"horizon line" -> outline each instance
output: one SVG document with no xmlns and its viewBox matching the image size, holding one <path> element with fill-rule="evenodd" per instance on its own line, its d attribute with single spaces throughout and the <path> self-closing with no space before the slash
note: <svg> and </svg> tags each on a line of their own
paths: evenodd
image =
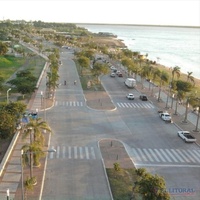
<svg viewBox="0 0 200 200">
<path fill-rule="evenodd" d="M 173 27 L 188 28 L 200 28 L 200 26 L 196 26 L 192 25 L 191 26 L 187 25 L 164 25 L 148 24 L 122 24 L 118 23 L 120 24 L 112 23 L 87 23 L 83 22 L 85 23 L 74 23 L 78 25 L 78 24 L 82 25 L 80 24 L 85 25 L 116 25 L 120 26 L 118 25 L 123 26 L 147 26 L 162 27 Z"/>
</svg>

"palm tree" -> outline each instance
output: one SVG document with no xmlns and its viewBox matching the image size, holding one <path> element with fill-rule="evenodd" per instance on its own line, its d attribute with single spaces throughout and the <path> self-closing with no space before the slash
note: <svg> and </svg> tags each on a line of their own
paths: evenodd
<svg viewBox="0 0 200 200">
<path fill-rule="evenodd" d="M 165 83 L 167 83 L 169 78 L 168 74 L 164 71 L 161 71 L 160 76 L 159 90 L 158 99 L 159 102 L 160 100 L 161 90 L 161 86 Z"/>
<path fill-rule="evenodd" d="M 180 76 L 180 67 L 176 66 L 173 68 L 172 69 L 172 84 L 173 82 L 176 74 L 177 80 Z"/>
<path fill-rule="evenodd" d="M 160 68 L 154 67 L 152 69 L 152 81 L 155 82 L 155 80 L 159 78 L 160 76 L 161 71 L 158 69 Z M 152 85 L 151 96 L 153 96 L 153 93 L 154 85 Z"/>
<path fill-rule="evenodd" d="M 44 130 L 50 132 L 51 132 L 51 129 L 47 123 L 48 122 L 42 121 L 41 117 L 36 119 L 30 119 L 30 122 L 26 125 L 26 129 L 25 129 L 23 138 L 27 138 L 27 136 L 30 136 L 30 144 L 23 147 L 23 150 L 29 154 L 30 156 L 30 175 L 32 179 L 32 159 L 34 163 L 34 165 L 39 165 L 39 159 L 44 155 L 40 152 L 42 151 L 41 148 L 42 147 L 44 143 L 44 139 L 43 132 Z M 34 154 L 35 150 L 37 153 Z M 28 156 L 23 156 L 26 157 L 27 157 Z M 26 158 L 24 159 L 27 160 Z M 26 153 L 25 155 L 27 155 Z M 32 158 L 33 156 L 33 160 Z"/>
<path fill-rule="evenodd" d="M 188 82 L 192 82 L 194 87 L 195 84 L 195 81 L 193 76 L 192 75 L 193 72 L 187 72 L 187 80 Z"/>
</svg>

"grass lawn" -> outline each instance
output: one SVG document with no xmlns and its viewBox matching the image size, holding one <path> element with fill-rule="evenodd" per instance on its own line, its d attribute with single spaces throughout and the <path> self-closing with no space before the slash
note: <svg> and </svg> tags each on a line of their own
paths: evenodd
<svg viewBox="0 0 200 200">
<path fill-rule="evenodd" d="M 17 70 L 25 63 L 26 59 L 24 58 L 19 58 L 12 56 L 0 56 L 0 75 L 6 80 Z"/>
<path fill-rule="evenodd" d="M 9 56 L 5 55 L 7 56 L 0 56 L 0 76 L 4 78 L 5 82 L 17 71 L 20 70 L 24 70 L 28 69 L 31 70 L 31 71 L 36 78 L 39 78 L 45 64 L 45 60 L 41 57 L 37 55 L 32 57 L 21 57 Z M 6 92 L 8 88 L 5 86 L 1 92 L 1 96 L 0 99 L 1 101 L 5 101 L 6 99 Z M 12 95 L 14 95 L 15 91 L 16 90 L 12 89 Z M 11 97 L 12 99 L 12 96 Z"/>
<path fill-rule="evenodd" d="M 120 171 L 116 171 L 114 168 L 108 168 L 110 169 L 106 169 L 112 193 L 113 197 L 114 200 L 129 200 L 132 194 L 132 190 L 137 176 L 135 172 L 135 169 L 125 169 L 121 168 Z M 137 194 L 136 200 L 140 200 L 143 198 Z"/>
</svg>

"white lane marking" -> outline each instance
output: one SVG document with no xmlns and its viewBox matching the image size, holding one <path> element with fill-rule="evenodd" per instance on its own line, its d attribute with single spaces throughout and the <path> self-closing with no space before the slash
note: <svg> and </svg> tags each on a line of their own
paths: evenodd
<svg viewBox="0 0 200 200">
<path fill-rule="evenodd" d="M 134 159 L 139 160 L 137 161 L 142 161 L 139 154 L 137 152 L 135 148 L 132 148 L 133 153 L 134 155 L 133 154 Z"/>
<path fill-rule="evenodd" d="M 190 156 L 186 150 L 182 150 L 182 151 L 186 157 L 191 161 L 189 162 L 194 162 L 195 164 L 195 160 Z"/>
<path fill-rule="evenodd" d="M 72 149 L 74 149 L 74 157 L 76 160 L 78 156 L 77 153 L 77 146 L 76 146 Z"/>
<path fill-rule="evenodd" d="M 171 157 L 173 161 L 174 159 L 174 162 L 178 162 L 178 161 L 170 151 L 169 149 L 165 149 L 165 151 L 170 155 L 170 159 Z"/>
<path fill-rule="evenodd" d="M 85 147 L 86 158 L 89 159 L 89 154 L 88 147 Z"/>
<path fill-rule="evenodd" d="M 71 151 L 71 147 L 68 147 L 68 158 L 71 159 L 72 158 Z"/>
<path fill-rule="evenodd" d="M 148 157 L 151 162 L 153 162 L 154 161 L 150 154 L 149 153 L 147 149 L 143 149 L 143 151 L 144 151 L 146 156 Z"/>
<path fill-rule="evenodd" d="M 177 150 L 172 149 L 171 150 L 176 158 L 181 162 L 185 162 L 184 161 L 181 157 L 176 151 Z"/>
<path fill-rule="evenodd" d="M 151 153 L 151 154 L 157 162 L 161 162 L 160 161 L 152 149 L 148 149 Z"/>
<path fill-rule="evenodd" d="M 169 159 L 168 155 L 166 155 L 165 151 L 163 149 L 159 149 L 159 150 L 163 156 L 167 159 L 168 162 L 172 162 L 170 158 Z"/>
<path fill-rule="evenodd" d="M 166 161 L 160 153 L 158 149 L 154 149 L 154 150 L 158 156 L 162 161 L 162 162 L 166 162 Z"/>
<path fill-rule="evenodd" d="M 90 150 L 91 150 L 91 154 L 93 159 L 96 159 L 94 148 L 95 147 L 91 147 Z"/>
<path fill-rule="evenodd" d="M 144 154 L 141 149 L 137 148 L 139 149 L 137 149 L 141 156 L 144 161 L 148 161 L 148 160 Z"/>
<path fill-rule="evenodd" d="M 83 155 L 83 148 L 81 147 L 79 147 L 80 158 L 83 159 L 84 158 Z"/>
<path fill-rule="evenodd" d="M 62 151 L 62 158 L 65 158 L 66 148 L 67 147 L 63 146 Z"/>
<path fill-rule="evenodd" d="M 56 153 L 56 158 L 59 158 L 60 150 L 60 146 L 57 146 Z"/>
<path fill-rule="evenodd" d="M 179 154 L 185 162 L 191 162 L 186 158 L 188 157 L 185 157 L 180 149 L 176 149 L 177 152 L 179 152 Z"/>
</svg>

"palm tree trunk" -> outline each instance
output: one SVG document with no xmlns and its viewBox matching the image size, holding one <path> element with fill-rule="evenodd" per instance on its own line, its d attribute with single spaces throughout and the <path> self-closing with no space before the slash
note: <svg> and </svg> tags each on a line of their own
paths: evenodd
<svg viewBox="0 0 200 200">
<path fill-rule="evenodd" d="M 33 153 L 31 149 L 30 151 L 30 178 L 34 177 L 33 176 Z M 32 139 L 32 131 L 31 129 L 30 140 L 30 144 L 31 146 L 33 142 Z"/>
</svg>

